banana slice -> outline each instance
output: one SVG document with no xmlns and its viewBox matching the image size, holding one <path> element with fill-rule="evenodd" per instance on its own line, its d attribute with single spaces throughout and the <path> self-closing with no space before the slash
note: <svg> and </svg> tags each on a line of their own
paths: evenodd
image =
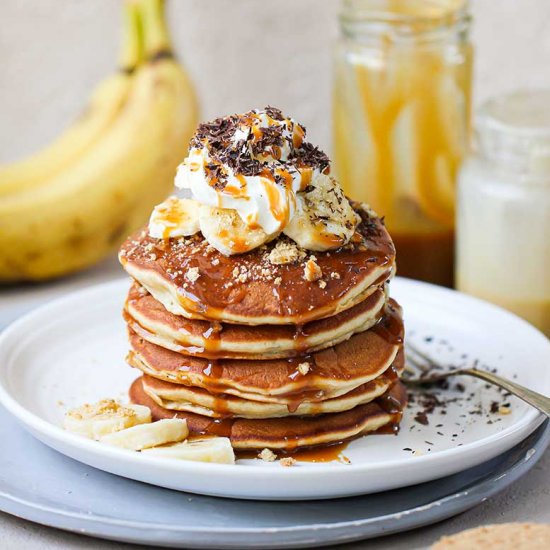
<svg viewBox="0 0 550 550">
<path fill-rule="evenodd" d="M 357 216 L 336 180 L 324 174 L 320 174 L 312 180 L 306 191 L 297 194 L 296 212 L 282 232 L 302 247 L 309 250 L 322 251 L 337 248 L 347 243 L 353 235 L 358 222 Z"/>
<path fill-rule="evenodd" d="M 149 222 L 149 235 L 154 238 L 163 239 L 185 236 L 190 236 L 196 233 L 200 230 L 198 213 L 199 209 L 199 202 L 189 199 L 181 199 L 175 196 L 170 196 L 165 201 L 154 207 Z"/>
<path fill-rule="evenodd" d="M 80 407 L 67 412 L 64 419 L 64 429 L 92 439 L 98 439 L 106 435 L 141 424 L 151 423 L 151 413 L 149 408 L 141 405 L 122 405 L 116 401 L 111 399 L 106 399 L 94 404 L 86 404 Z"/>
<path fill-rule="evenodd" d="M 169 446 L 146 449 L 142 452 L 149 455 L 184 460 L 205 462 L 231 464 L 235 464 L 235 456 L 229 438 L 223 437 L 217 437 L 215 438 L 191 441 L 187 441 Z"/>
<path fill-rule="evenodd" d="M 100 442 L 126 449 L 132 450 L 136 451 L 169 443 L 183 441 L 188 435 L 187 420 L 177 419 L 164 419 L 153 423 L 137 425 L 117 432 L 106 435 L 100 438 Z"/>
<path fill-rule="evenodd" d="M 247 252 L 262 245 L 273 238 L 260 228 L 251 228 L 242 220 L 236 210 L 230 209 L 215 208 L 204 205 L 200 206 L 199 217 L 200 229 L 204 237 L 210 245 L 226 256 Z"/>
</svg>

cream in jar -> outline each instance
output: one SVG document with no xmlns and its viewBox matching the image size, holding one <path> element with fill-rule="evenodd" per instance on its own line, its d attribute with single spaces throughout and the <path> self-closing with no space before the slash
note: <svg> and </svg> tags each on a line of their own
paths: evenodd
<svg viewBox="0 0 550 550">
<path fill-rule="evenodd" d="M 457 285 L 460 290 L 498 304 L 523 317 L 550 336 L 550 90 L 544 91 L 518 92 L 488 101 L 481 109 L 476 119 L 476 152 L 464 164 L 459 179 L 457 233 Z"/>
</svg>

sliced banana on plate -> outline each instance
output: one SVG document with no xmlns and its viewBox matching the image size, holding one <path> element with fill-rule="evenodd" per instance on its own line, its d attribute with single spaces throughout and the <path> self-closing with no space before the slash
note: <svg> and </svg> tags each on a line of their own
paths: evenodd
<svg viewBox="0 0 550 550">
<path fill-rule="evenodd" d="M 235 464 L 235 456 L 229 438 L 222 437 L 211 438 L 191 441 L 187 441 L 168 446 L 146 449 L 142 450 L 143 454 L 154 456 L 184 460 L 205 462 L 231 464 Z"/>
<path fill-rule="evenodd" d="M 204 205 L 200 205 L 199 217 L 200 229 L 204 237 L 210 245 L 226 256 L 247 252 L 254 249 L 271 240 L 273 236 L 268 234 L 261 228 L 251 228 L 242 220 L 237 211 L 232 209 L 216 208 Z"/>
<path fill-rule="evenodd" d="M 64 429 L 92 439 L 99 439 L 103 436 L 141 424 L 146 424 L 151 422 L 151 413 L 149 408 L 144 406 L 131 404 L 127 405 L 123 405 L 112 399 L 105 399 L 93 404 L 87 404 L 67 412 L 64 419 Z"/>
<path fill-rule="evenodd" d="M 353 235 L 358 222 L 358 217 L 337 182 L 332 177 L 322 174 L 315 177 L 305 191 L 297 194 L 296 212 L 282 232 L 303 248 L 314 251 L 323 251 L 337 248 L 347 243 Z"/>
<path fill-rule="evenodd" d="M 137 425 L 114 433 L 109 434 L 100 438 L 100 442 L 125 449 L 137 451 L 164 444 L 183 441 L 188 435 L 187 420 L 179 419 L 163 419 L 153 423 Z"/>
<path fill-rule="evenodd" d="M 149 222 L 149 235 L 154 238 L 163 239 L 194 235 L 200 230 L 199 223 L 199 203 L 191 199 L 184 199 L 174 196 L 170 196 L 165 201 L 154 207 Z"/>
</svg>

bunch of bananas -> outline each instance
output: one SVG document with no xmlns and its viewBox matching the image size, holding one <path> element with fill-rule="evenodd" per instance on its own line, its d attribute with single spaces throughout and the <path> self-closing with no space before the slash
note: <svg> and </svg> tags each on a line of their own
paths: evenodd
<svg viewBox="0 0 550 550">
<path fill-rule="evenodd" d="M 44 280 L 85 268 L 108 254 L 130 233 L 145 221 L 152 207 L 163 199 L 171 190 L 177 166 L 186 153 L 188 142 L 198 122 L 197 104 L 192 86 L 184 70 L 173 58 L 161 0 L 125 0 L 125 29 L 120 70 L 98 86 L 82 116 L 49 147 L 25 160 L 0 167 L 0 282 Z"/>
</svg>

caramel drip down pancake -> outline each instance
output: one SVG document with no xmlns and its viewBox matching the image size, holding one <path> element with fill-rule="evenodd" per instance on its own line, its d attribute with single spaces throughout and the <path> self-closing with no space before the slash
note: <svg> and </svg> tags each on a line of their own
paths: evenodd
<svg viewBox="0 0 550 550">
<path fill-rule="evenodd" d="M 242 360 L 234 359 L 212 360 L 183 355 L 148 342 L 130 330 L 129 335 L 131 349 L 127 362 L 151 376 L 170 382 L 199 387 L 211 392 L 227 394 L 250 400 L 286 404 L 295 402 L 298 395 L 302 400 L 319 401 L 340 396 L 380 376 L 391 366 L 403 344 L 403 326 L 400 307 L 391 299 L 385 309 L 385 314 L 374 327 L 367 331 L 356 334 L 349 339 L 333 347 L 305 356 L 287 359 L 255 360 Z"/>
<path fill-rule="evenodd" d="M 403 355 L 400 351 L 393 364 L 384 373 L 368 383 L 361 385 L 347 393 L 340 396 L 319 401 L 308 401 L 307 393 L 302 396 L 296 395 L 294 402 L 286 404 L 264 402 L 241 398 L 226 394 L 215 394 L 199 388 L 170 383 L 145 375 L 143 377 L 143 389 L 161 407 L 172 410 L 192 412 L 213 418 L 239 417 L 244 418 L 274 418 L 288 416 L 316 415 L 320 414 L 341 412 L 369 402 L 381 396 L 394 384 L 402 372 L 403 368 Z"/>
<path fill-rule="evenodd" d="M 389 279 L 394 269 L 395 249 L 382 221 L 357 202 L 352 204 L 361 220 L 350 243 L 335 250 L 308 254 L 281 238 L 246 253 L 227 257 L 210 246 L 199 233 L 192 236 L 161 240 L 150 237 L 146 230 L 127 240 L 120 250 L 119 258 L 126 271 L 145 288 L 170 312 L 187 318 L 209 320 L 246 325 L 259 325 L 304 324 L 314 320 L 333 316 L 358 304 L 370 295 L 373 289 Z M 295 261 L 280 264 L 280 246 L 294 247 Z"/>
<path fill-rule="evenodd" d="M 358 304 L 332 317 L 318 320 L 300 326 L 284 325 L 264 325 L 248 326 L 188 319 L 169 312 L 151 294 L 135 282 L 129 292 L 125 306 L 124 317 L 129 327 L 142 338 L 161 347 L 189 355 L 213 359 L 222 358 L 267 359 L 291 357 L 300 354 L 306 354 L 333 346 L 347 339 L 355 333 L 365 331 L 372 327 L 382 316 L 387 294 L 385 286 L 373 287 L 371 295 Z"/>
<path fill-rule="evenodd" d="M 138 378 L 131 386 L 129 394 L 133 403 L 147 406 L 151 409 L 154 420 L 169 418 L 179 418 L 186 419 L 191 435 L 213 435 L 229 437 L 234 448 L 239 449 L 261 449 L 266 448 L 289 451 L 299 448 L 333 443 L 383 429 L 389 431 L 398 425 L 407 399 L 404 386 L 398 381 L 391 389 L 379 398 L 369 403 L 357 406 L 347 411 L 313 416 L 291 416 L 280 418 L 256 419 L 233 418 L 215 419 L 189 412 L 169 410 L 160 406 L 144 391 L 142 378 Z"/>
</svg>

